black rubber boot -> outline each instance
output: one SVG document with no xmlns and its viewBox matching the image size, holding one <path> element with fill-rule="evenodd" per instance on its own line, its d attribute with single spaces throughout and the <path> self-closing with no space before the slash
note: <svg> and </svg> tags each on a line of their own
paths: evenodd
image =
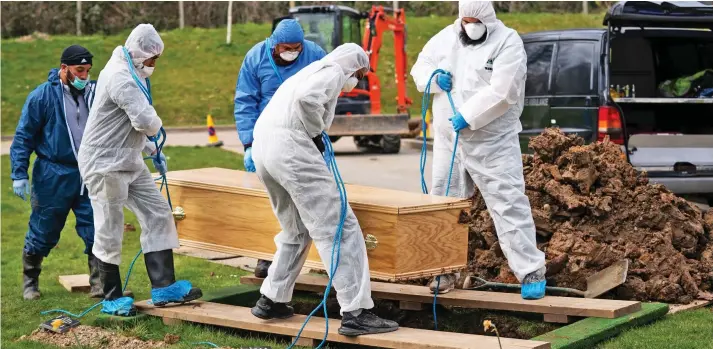
<svg viewBox="0 0 713 349">
<path fill-rule="evenodd" d="M 181 285 L 176 285 L 173 252 L 170 248 L 166 250 L 146 253 L 145 252 L 144 257 L 148 275 L 152 286 L 152 297 L 154 306 L 163 306 L 169 303 L 183 303 L 199 299 L 202 295 L 202 289 L 191 286 L 190 290 L 184 294 L 176 294 L 177 288 L 165 289 L 170 286 L 175 287 L 181 287 Z M 154 297 L 155 294 L 162 293 L 161 297 Z M 183 283 L 187 285 L 187 281 L 181 281 L 179 284 Z M 160 298 L 159 301 L 154 299 Z M 168 291 L 168 295 L 164 294 Z"/>
<path fill-rule="evenodd" d="M 104 292 L 101 280 L 98 262 L 100 261 L 90 252 L 88 255 L 89 279 L 90 289 L 89 296 L 92 298 L 104 298 Z"/>
<path fill-rule="evenodd" d="M 399 326 L 395 321 L 388 320 L 380 318 L 367 310 L 362 309 L 360 314 L 358 316 L 354 316 L 351 312 L 344 313 L 340 328 L 338 330 L 339 334 L 347 336 L 356 336 L 368 334 L 373 334 L 390 332 L 398 330 Z"/>
<path fill-rule="evenodd" d="M 34 300 L 40 298 L 41 295 L 39 289 L 39 276 L 41 272 L 41 265 L 44 257 L 40 255 L 31 255 L 23 251 L 22 259 L 23 261 L 23 298 L 26 300 Z"/>
<path fill-rule="evenodd" d="M 294 316 L 294 309 L 290 306 L 285 303 L 276 303 L 271 300 L 263 295 L 262 295 L 256 304 L 251 310 L 251 313 L 255 316 L 261 319 L 267 320 L 275 318 L 280 319 L 285 319 Z"/>
<path fill-rule="evenodd" d="M 257 263 L 254 273 L 255 276 L 259 278 L 266 278 L 268 275 L 268 270 L 272 262 L 267 260 L 263 260 L 259 259 Z"/>
<path fill-rule="evenodd" d="M 119 266 L 107 263 L 105 263 L 98 259 L 95 260 L 99 270 L 100 282 L 102 285 L 104 296 L 102 312 L 112 315 L 132 317 L 131 316 L 136 316 L 137 310 L 132 303 L 130 307 L 126 306 L 121 308 L 120 312 L 116 305 L 126 299 L 118 300 L 124 297 L 122 290 L 121 274 L 120 273 Z"/>
</svg>

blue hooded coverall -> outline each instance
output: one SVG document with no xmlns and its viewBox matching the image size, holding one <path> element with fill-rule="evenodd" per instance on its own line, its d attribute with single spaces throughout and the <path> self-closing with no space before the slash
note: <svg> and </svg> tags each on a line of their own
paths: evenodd
<svg viewBox="0 0 713 349">
<path fill-rule="evenodd" d="M 246 148 L 250 147 L 253 141 L 253 129 L 259 116 L 283 81 L 287 79 L 311 63 L 323 58 L 327 54 L 322 48 L 313 42 L 304 39 L 304 33 L 299 23 L 293 19 L 285 19 L 278 24 L 270 37 L 265 41 L 258 43 L 246 54 L 238 76 L 234 101 L 234 116 L 239 137 L 242 143 Z M 269 61 L 275 45 L 283 43 L 297 43 L 302 42 L 302 50 L 297 59 L 290 64 L 285 66 L 274 65 Z M 279 77 L 275 70 L 279 72 Z"/>
<path fill-rule="evenodd" d="M 32 91 L 26 99 L 10 150 L 12 180 L 28 179 L 28 170 L 31 153 L 35 152 L 37 157 L 33 165 L 31 188 L 31 204 L 32 210 L 24 248 L 27 253 L 46 257 L 58 242 L 70 210 L 74 211 L 76 218 L 76 231 L 85 244 L 84 254 L 91 252 L 94 238 L 93 213 L 87 191 L 83 185 L 78 167 L 75 148 L 65 116 L 62 84 L 59 77 L 59 70 L 55 68 L 49 72 L 47 81 Z M 88 108 L 91 108 L 97 81 L 90 81 L 85 87 L 83 96 Z"/>
</svg>

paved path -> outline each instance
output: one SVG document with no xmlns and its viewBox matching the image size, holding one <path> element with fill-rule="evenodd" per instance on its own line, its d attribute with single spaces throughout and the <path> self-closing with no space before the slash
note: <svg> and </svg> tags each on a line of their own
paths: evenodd
<svg viewBox="0 0 713 349">
<path fill-rule="evenodd" d="M 421 193 L 419 168 L 420 156 L 420 150 L 410 147 L 404 140 L 399 154 L 369 154 L 359 152 L 353 142 L 353 137 L 342 137 L 334 146 L 338 166 L 343 179 L 347 183 L 386 188 Z M 207 131 L 168 131 L 166 146 L 187 146 L 206 145 L 208 141 Z M 218 136 L 224 143 L 224 149 L 243 154 L 243 148 L 237 136 L 237 131 L 233 130 L 229 131 L 223 129 L 217 131 Z M 426 177 L 427 183 L 431 184 L 431 165 L 432 153 L 429 151 L 426 169 Z M 2 141 L 2 155 L 8 154 L 11 141 Z"/>
</svg>

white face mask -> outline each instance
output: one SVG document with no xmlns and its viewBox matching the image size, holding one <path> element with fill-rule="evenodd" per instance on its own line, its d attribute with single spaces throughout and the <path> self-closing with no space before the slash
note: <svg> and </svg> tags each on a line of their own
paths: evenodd
<svg viewBox="0 0 713 349">
<path fill-rule="evenodd" d="M 143 78 L 147 78 L 151 76 L 153 72 L 155 67 L 142 66 L 142 67 L 136 69 L 138 75 L 142 77 Z"/>
<path fill-rule="evenodd" d="M 464 30 L 465 28 L 466 33 L 471 39 L 476 40 L 480 39 L 484 34 L 486 30 L 485 24 L 481 23 L 469 23 L 464 25 Z"/>
<path fill-rule="evenodd" d="M 284 60 L 290 62 L 296 60 L 300 53 L 299 51 L 286 51 L 281 53 L 280 52 L 280 57 Z"/>
<path fill-rule="evenodd" d="M 353 90 L 356 86 L 357 85 L 359 80 L 356 77 L 352 76 L 350 77 L 349 77 L 345 83 L 345 84 L 342 89 L 343 92 L 349 92 Z"/>
</svg>

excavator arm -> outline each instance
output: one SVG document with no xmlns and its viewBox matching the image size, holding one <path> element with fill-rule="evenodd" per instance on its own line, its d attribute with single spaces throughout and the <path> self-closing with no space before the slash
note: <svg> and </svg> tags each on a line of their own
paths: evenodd
<svg viewBox="0 0 713 349">
<path fill-rule="evenodd" d="M 394 35 L 395 79 L 397 86 L 397 113 L 407 113 L 413 101 L 407 97 L 406 89 L 407 69 L 406 51 L 405 12 L 403 8 L 395 10 L 381 6 L 373 6 L 367 18 L 363 38 L 362 47 L 369 56 L 370 62 L 370 71 L 367 75 L 369 91 L 356 89 L 345 96 L 369 95 L 371 105 L 371 113 L 376 115 L 381 114 L 381 85 L 377 73 L 380 49 L 382 48 L 384 31 L 393 31 Z"/>
</svg>

